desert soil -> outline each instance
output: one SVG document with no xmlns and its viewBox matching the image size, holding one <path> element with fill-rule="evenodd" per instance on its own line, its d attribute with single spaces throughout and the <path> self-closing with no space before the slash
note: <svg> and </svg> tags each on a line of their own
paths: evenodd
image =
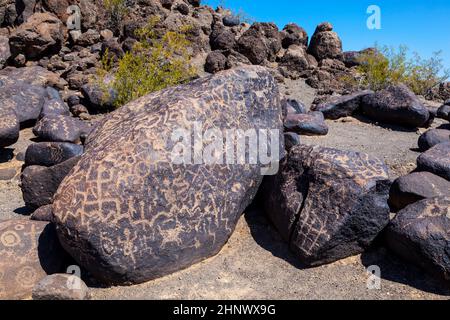
<svg viewBox="0 0 450 320">
<path fill-rule="evenodd" d="M 363 254 L 328 265 L 310 269 L 304 268 L 292 254 L 262 213 L 257 210 L 251 210 L 242 216 L 234 233 L 228 243 L 218 255 L 194 266 L 166 277 L 135 286 L 106 288 L 96 287 L 91 288 L 91 293 L 94 299 L 448 299 L 450 289 L 445 288 L 421 271 L 412 266 L 401 261 L 383 247 L 377 247 Z M 415 168 L 415 161 L 419 154 L 416 150 L 420 132 L 403 130 L 399 128 L 378 125 L 370 123 L 364 119 L 347 118 L 336 121 L 327 121 L 331 131 L 324 137 L 302 137 L 302 143 L 313 144 L 365 152 L 385 160 L 390 170 L 391 179 L 406 174 Z M 6 154 L 2 155 L 0 162 L 0 173 L 6 169 L 14 168 L 18 175 L 11 181 L 0 181 L 0 220 L 22 218 L 29 212 L 25 209 L 19 185 L 19 174 L 22 163 L 16 160 L 6 161 L 10 156 L 23 152 L 32 141 L 33 135 L 30 129 L 21 130 L 20 141 Z M 303 83 L 298 81 L 287 83 L 283 90 L 308 105 L 313 101 L 315 92 Z M 367 267 L 377 265 L 381 270 L 381 289 L 367 289 L 368 278 Z M 433 127 L 443 125 L 441 121 L 436 121 Z"/>
</svg>

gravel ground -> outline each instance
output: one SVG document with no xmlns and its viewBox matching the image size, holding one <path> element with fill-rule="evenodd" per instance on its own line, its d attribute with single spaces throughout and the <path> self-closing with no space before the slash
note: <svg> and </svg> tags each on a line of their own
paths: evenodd
<svg viewBox="0 0 450 320">
<path fill-rule="evenodd" d="M 382 247 L 375 248 L 366 253 L 328 265 L 310 269 L 304 268 L 291 253 L 266 219 L 257 209 L 244 214 L 229 242 L 218 255 L 188 269 L 157 280 L 129 287 L 115 287 L 111 288 L 91 287 L 90 291 L 94 299 L 448 299 L 450 289 L 441 286 L 423 272 L 410 265 L 404 263 Z M 327 121 L 331 131 L 324 137 L 302 137 L 302 143 L 313 144 L 365 152 L 384 159 L 389 167 L 392 178 L 408 173 L 415 168 L 415 161 L 419 153 L 415 151 L 420 132 L 399 130 L 393 127 L 384 127 L 369 123 L 364 119 L 345 118 L 337 121 Z M 30 129 L 21 130 L 20 141 L 0 157 L 0 173 L 5 169 L 14 168 L 17 172 L 15 179 L 8 181 L 0 181 L 0 219 L 21 218 L 28 212 L 24 208 L 18 177 L 22 163 L 16 159 L 6 162 L 12 152 L 16 154 L 26 149 L 33 137 Z M 302 98 L 308 106 L 312 101 L 316 92 L 299 81 L 286 84 L 286 89 L 292 98 Z M 378 265 L 381 270 L 381 290 L 367 289 L 368 274 L 365 269 L 372 265 Z M 443 122 L 437 121 L 435 127 Z"/>
</svg>

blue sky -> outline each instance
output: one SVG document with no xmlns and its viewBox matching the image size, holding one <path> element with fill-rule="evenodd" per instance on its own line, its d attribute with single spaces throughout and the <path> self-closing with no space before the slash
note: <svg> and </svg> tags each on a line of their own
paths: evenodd
<svg viewBox="0 0 450 320">
<path fill-rule="evenodd" d="M 378 44 L 391 46 L 406 45 L 412 51 L 418 52 L 423 58 L 429 58 L 433 52 L 442 50 L 445 67 L 450 69 L 450 0 L 401 0 L 337 0 L 333 1 L 328 0 L 203 0 L 203 3 L 216 7 L 220 3 L 236 11 L 243 10 L 256 21 L 267 22 L 274 22 L 281 28 L 289 22 L 294 22 L 306 29 L 310 37 L 314 31 L 317 24 L 324 21 L 330 21 L 343 41 L 344 50 L 358 50 Z M 378 5 L 381 10 L 381 30 L 369 30 L 365 24 L 369 16 L 366 12 L 369 5 Z"/>
</svg>

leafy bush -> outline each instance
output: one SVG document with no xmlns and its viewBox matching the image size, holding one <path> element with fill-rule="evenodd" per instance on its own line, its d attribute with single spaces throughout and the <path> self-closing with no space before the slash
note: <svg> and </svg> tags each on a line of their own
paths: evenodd
<svg viewBox="0 0 450 320">
<path fill-rule="evenodd" d="M 252 24 L 256 22 L 256 20 L 241 8 L 237 10 L 231 9 L 227 9 L 232 17 L 237 17 L 241 23 L 245 23 Z M 218 5 L 218 7 L 225 8 L 229 8 L 232 6 L 227 5 L 226 0 L 221 0 Z"/>
<path fill-rule="evenodd" d="M 441 52 L 434 53 L 432 57 L 428 59 L 423 59 L 415 52 L 412 58 L 408 58 L 408 50 L 406 46 L 401 46 L 397 49 L 386 47 L 377 47 L 377 50 L 364 52 L 359 59 L 361 64 L 359 70 L 362 75 L 362 84 L 367 87 L 373 90 L 379 90 L 384 88 L 390 84 L 394 84 L 402 82 L 409 86 L 416 94 L 426 96 L 433 87 L 449 78 L 450 74 L 450 70 L 445 70 L 443 66 L 443 61 L 441 57 Z"/>
<path fill-rule="evenodd" d="M 123 18 L 127 12 L 127 0 L 103 0 L 103 4 L 106 12 L 109 18 L 109 27 L 115 31 L 119 31 L 120 29 L 121 22 Z"/>
<path fill-rule="evenodd" d="M 167 31 L 161 38 L 157 38 L 154 27 L 159 20 L 156 18 L 151 18 L 148 25 L 135 31 L 139 40 L 134 46 L 132 50 L 126 53 L 123 57 L 118 59 L 118 64 L 116 68 L 111 67 L 112 63 L 106 52 L 102 61 L 103 67 L 99 74 L 111 74 L 113 79 L 110 85 L 117 95 L 114 104 L 118 107 L 147 94 L 156 91 L 172 86 L 187 82 L 196 75 L 195 69 L 191 64 L 191 56 L 188 50 L 190 43 L 186 38 L 185 34 L 190 27 L 184 27 L 177 31 Z"/>
</svg>

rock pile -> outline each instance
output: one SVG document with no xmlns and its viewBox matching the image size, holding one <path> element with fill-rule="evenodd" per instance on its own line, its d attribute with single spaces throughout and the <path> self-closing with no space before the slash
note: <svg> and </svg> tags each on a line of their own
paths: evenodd
<svg viewBox="0 0 450 320">
<path fill-rule="evenodd" d="M 431 108 L 401 83 L 376 91 L 351 91 L 343 78 L 356 78 L 361 55 L 372 50 L 343 52 L 341 40 L 330 23 L 320 23 L 311 38 L 303 28 L 291 22 L 281 30 L 273 23 L 247 23 L 223 8 L 213 9 L 195 0 L 160 0 L 130 1 L 124 18 L 116 22 L 104 11 L 100 0 L 18 1 L 7 0 L 0 3 L 0 153 L 17 143 L 21 128 L 32 126 L 35 138 L 22 157 L 24 164 L 20 182 L 25 204 L 34 211 L 30 220 L 0 221 L 0 255 L 9 258 L 0 260 L 0 298 L 69 299 L 88 299 L 88 289 L 81 280 L 78 292 L 68 288 L 69 275 L 62 274 L 67 263 L 66 252 L 97 279 L 108 284 L 134 284 L 157 278 L 180 270 L 218 253 L 233 232 L 239 217 L 260 191 L 262 207 L 277 230 L 301 263 L 310 266 L 321 265 L 364 252 L 380 234 L 392 251 L 445 280 L 449 280 L 449 264 L 450 130 L 444 126 L 424 132 L 417 142 L 421 153 L 417 160 L 417 170 L 390 183 L 387 167 L 382 161 L 363 153 L 300 144 L 304 135 L 328 135 L 330 121 L 351 116 L 362 116 L 374 122 L 413 128 L 430 126 L 435 117 L 450 121 L 450 100 Z M 155 30 L 158 35 L 188 25 L 187 35 L 200 78 L 188 84 L 153 93 L 136 100 L 106 115 L 94 126 L 95 114 L 112 111 L 116 93 L 93 80 L 106 53 L 115 62 L 133 47 L 137 40 L 135 31 L 146 24 L 149 16 L 159 16 Z M 184 162 L 174 164 L 171 151 L 179 144 L 169 139 L 178 128 L 188 131 L 199 121 L 204 125 L 202 130 L 277 130 L 275 145 L 281 160 L 279 173 L 263 178 L 264 166 L 260 163 L 235 164 Z M 300 101 L 283 97 L 276 83 L 302 81 L 316 89 L 318 97 L 310 108 Z M 83 16 L 81 30 L 67 30 L 67 6 L 77 4 Z M 450 99 L 450 84 L 444 82 L 429 94 L 441 100 Z M 207 153 L 208 147 L 189 154 L 185 161 Z M 390 222 L 390 211 L 398 213 Z"/>
</svg>

